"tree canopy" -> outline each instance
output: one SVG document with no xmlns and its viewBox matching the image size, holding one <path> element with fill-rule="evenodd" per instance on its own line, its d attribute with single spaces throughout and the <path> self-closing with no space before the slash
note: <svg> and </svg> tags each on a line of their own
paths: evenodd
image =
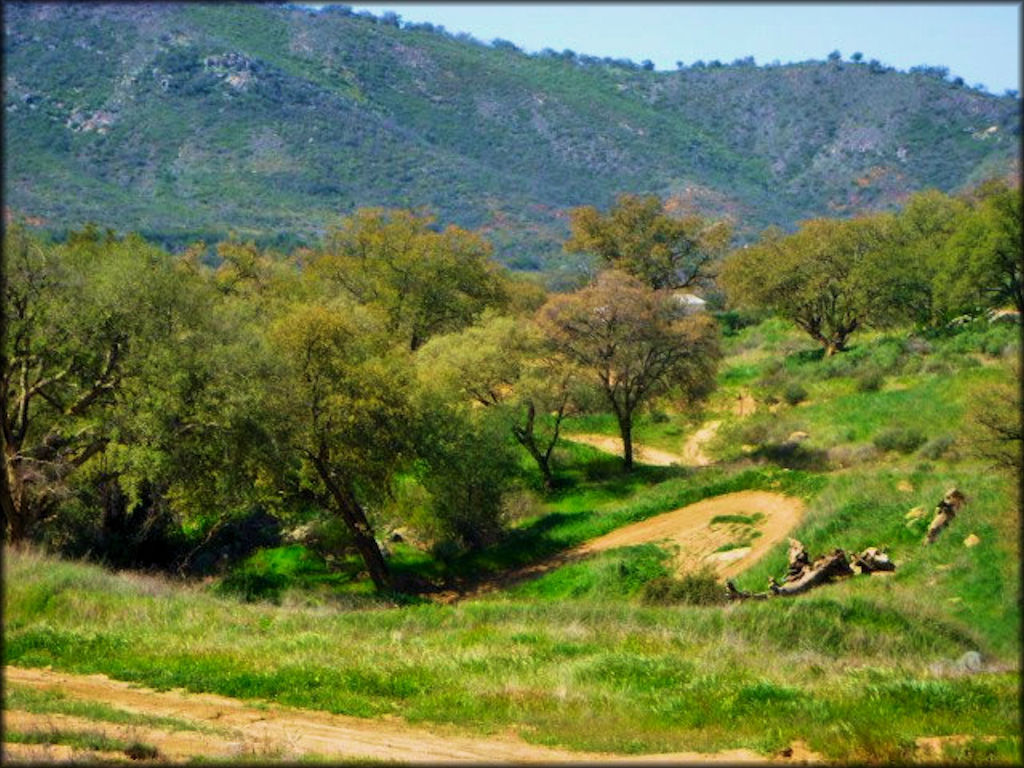
<svg viewBox="0 0 1024 768">
<path fill-rule="evenodd" d="M 719 357 L 718 332 L 713 320 L 706 314 L 689 314 L 682 303 L 669 291 L 654 291 L 636 278 L 616 270 L 600 273 L 594 284 L 573 294 L 553 296 L 538 312 L 538 321 L 557 349 L 583 369 L 599 388 L 618 421 L 627 471 L 633 467 L 632 432 L 633 420 L 638 408 L 658 394 L 675 387 L 690 398 L 698 398 L 711 390 Z"/>
<path fill-rule="evenodd" d="M 677 289 L 696 285 L 709 279 L 712 263 L 726 251 L 731 235 L 731 226 L 725 221 L 710 221 L 693 214 L 678 217 L 668 214 L 658 196 L 621 195 L 606 215 L 591 206 L 576 208 L 570 212 L 571 236 L 564 246 L 568 252 L 591 252 L 599 258 L 603 267 L 617 269 L 631 274 L 654 289 L 670 288 Z"/>
<path fill-rule="evenodd" d="M 435 232 L 432 218 L 401 210 L 361 209 L 328 232 L 324 248 L 309 256 L 308 268 L 340 286 L 358 302 L 375 307 L 385 315 L 388 332 L 402 338 L 411 350 L 415 350 L 435 334 L 454 331 L 469 325 L 488 307 L 502 306 L 506 298 L 499 268 L 491 259 L 491 246 L 477 234 L 454 226 Z"/>
<path fill-rule="evenodd" d="M 771 309 L 793 322 L 822 345 L 827 356 L 845 350 L 850 334 L 867 325 L 884 325 L 895 321 L 908 307 L 898 294 L 906 287 L 901 281 L 888 280 L 887 274 L 897 267 L 892 241 L 892 219 L 883 214 L 849 220 L 817 219 L 805 222 L 796 233 L 788 236 L 776 229 L 766 231 L 757 243 L 735 250 L 723 263 L 720 280 L 731 302 L 738 305 Z"/>
</svg>

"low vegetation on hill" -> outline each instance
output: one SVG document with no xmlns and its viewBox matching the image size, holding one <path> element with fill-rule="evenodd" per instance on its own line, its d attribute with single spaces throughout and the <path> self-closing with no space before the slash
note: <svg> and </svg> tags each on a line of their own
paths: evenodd
<svg viewBox="0 0 1024 768">
<path fill-rule="evenodd" d="M 753 245 L 726 252 L 711 220 L 684 219 L 658 201 L 624 196 L 606 213 L 584 208 L 572 216 L 574 247 L 590 249 L 600 270 L 593 283 L 560 295 L 495 265 L 482 235 L 403 210 L 360 209 L 311 247 L 284 254 L 237 240 L 220 243 L 212 266 L 201 243 L 176 256 L 140 237 L 87 228 L 55 243 L 14 225 L 5 232 L 1 342 L 6 660 L 16 667 L 41 667 L 364 717 L 391 715 L 479 735 L 513 732 L 536 745 L 623 755 L 735 749 L 780 756 L 798 741 L 831 760 L 885 762 L 923 759 L 934 738 L 944 759 L 974 762 L 1019 761 L 1019 560 L 1021 213 L 1020 188 L 996 180 L 959 197 L 925 192 L 896 213 L 807 222 L 791 235 L 768 231 Z M 786 576 L 790 536 L 815 555 L 882 548 L 896 570 L 852 577 L 799 596 L 727 602 L 724 574 L 746 593 Z M 953 486 L 967 501 L 933 544 L 924 543 L 934 508 Z M 683 535 L 635 532 L 699 501 Z M 5 705 L 20 712 L 72 706 L 17 688 Z M 765 496 L 786 504 L 794 527 L 776 531 L 773 507 L 741 504 Z M 134 746 L 107 736 L 91 749 L 125 751 Z M 630 530 L 628 547 L 599 544 Z M 695 285 L 710 302 L 691 302 Z"/>
<path fill-rule="evenodd" d="M 992 95 L 928 66 L 902 73 L 864 56 L 757 66 L 752 60 L 686 63 L 673 72 L 567 51 L 528 55 L 503 41 L 485 44 L 432 27 L 330 6 L 322 11 L 268 4 L 190 3 L 25 3 L 5 5 L 4 141 L 19 149 L 7 155 L 5 204 L 52 232 L 65 233 L 93 220 L 102 227 L 134 228 L 176 250 L 200 238 L 210 243 L 236 235 L 279 247 L 315 243 L 337 219 L 365 206 L 425 207 L 443 223 L 483 231 L 501 261 L 515 268 L 555 270 L 579 261 L 561 252 L 569 207 L 610 205 L 618 192 L 659 195 L 683 210 L 733 219 L 746 238 L 772 223 L 790 231 L 801 219 L 892 208 L 916 190 L 932 187 L 948 193 L 1011 168 L 1020 137 L 1020 100 L 1014 95 Z"/>
</svg>

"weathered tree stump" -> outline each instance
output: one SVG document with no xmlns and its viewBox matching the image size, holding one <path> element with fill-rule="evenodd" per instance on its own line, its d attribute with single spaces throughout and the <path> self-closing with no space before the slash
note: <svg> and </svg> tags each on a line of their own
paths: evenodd
<svg viewBox="0 0 1024 768">
<path fill-rule="evenodd" d="M 940 533 L 949 525 L 966 502 L 965 496 L 956 488 L 951 488 L 945 495 L 935 510 L 935 515 L 928 528 L 924 541 L 925 545 L 933 544 L 937 539 Z"/>
<path fill-rule="evenodd" d="M 810 562 L 806 550 L 798 540 L 790 539 L 789 564 L 785 578 L 781 584 L 772 578 L 769 583 L 769 591 L 753 593 L 738 589 L 733 581 L 726 581 L 727 595 L 730 600 L 747 599 L 762 600 L 777 596 L 796 596 L 819 586 L 854 575 L 895 570 L 895 565 L 881 549 L 872 547 L 848 557 L 844 550 L 837 549 Z"/>
</svg>

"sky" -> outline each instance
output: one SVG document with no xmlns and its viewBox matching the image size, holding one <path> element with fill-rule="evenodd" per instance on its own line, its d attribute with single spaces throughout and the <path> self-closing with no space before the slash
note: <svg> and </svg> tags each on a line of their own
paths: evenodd
<svg viewBox="0 0 1024 768">
<path fill-rule="evenodd" d="M 1020 2 L 978 3 L 723 3 L 402 3 L 363 5 L 348 2 L 355 10 L 368 10 L 378 16 L 390 9 L 406 21 L 441 24 L 451 33 L 466 32 L 486 43 L 500 36 L 531 53 L 547 48 L 603 57 L 628 58 L 638 63 L 649 58 L 658 70 L 673 70 L 679 60 L 688 65 L 698 60 L 729 62 L 752 55 L 758 65 L 824 58 L 835 49 L 847 60 L 854 51 L 903 71 L 918 65 L 945 66 L 969 85 L 983 85 L 990 93 L 1001 94 L 1007 89 L 1020 90 Z"/>
</svg>

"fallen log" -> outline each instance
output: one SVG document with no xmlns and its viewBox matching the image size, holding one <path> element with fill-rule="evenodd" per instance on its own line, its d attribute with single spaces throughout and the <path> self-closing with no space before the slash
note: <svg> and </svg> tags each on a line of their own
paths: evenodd
<svg viewBox="0 0 1024 768">
<path fill-rule="evenodd" d="M 774 595 L 790 596 L 803 593 L 819 585 L 852 575 L 854 572 L 850 565 L 845 553 L 842 549 L 836 549 L 831 554 L 820 557 L 802 572 L 799 577 L 793 580 L 788 579 L 781 584 L 771 578 L 769 588 Z"/>
<path fill-rule="evenodd" d="M 848 557 L 846 552 L 839 548 L 810 562 L 806 550 L 799 541 L 790 538 L 789 561 L 787 573 L 782 584 L 771 578 L 768 591 L 755 593 L 740 590 L 731 579 L 726 582 L 727 597 L 731 600 L 746 599 L 762 600 L 777 596 L 794 596 L 808 591 L 816 587 L 849 577 L 857 573 L 864 574 L 895 570 L 895 565 L 881 549 L 872 547 Z"/>
<path fill-rule="evenodd" d="M 923 544 L 928 545 L 933 544 L 937 539 L 939 535 L 953 520 L 966 502 L 966 497 L 955 487 L 948 491 L 935 509 L 935 515 L 929 526 Z"/>
<path fill-rule="evenodd" d="M 876 548 L 871 547 L 858 554 L 854 554 L 851 559 L 853 569 L 862 574 L 869 574 L 877 572 L 890 572 L 895 570 L 895 565 L 884 552 Z"/>
</svg>

